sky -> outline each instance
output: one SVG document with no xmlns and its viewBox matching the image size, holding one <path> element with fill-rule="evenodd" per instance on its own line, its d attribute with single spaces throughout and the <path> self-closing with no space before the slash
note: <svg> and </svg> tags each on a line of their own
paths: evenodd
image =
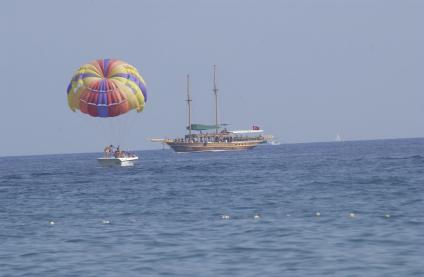
<svg viewBox="0 0 424 277">
<path fill-rule="evenodd" d="M 74 0 L 70 1 L 42 0 L 0 1 L 0 96 L 2 107 L 0 111 L 0 156 L 65 153 L 101 152 L 106 144 L 121 143 L 124 149 L 144 150 L 162 147 L 147 139 L 183 136 L 187 124 L 186 73 L 192 78 L 193 123 L 214 123 L 212 81 L 212 66 L 217 64 L 217 83 L 219 90 L 219 121 L 231 124 L 228 129 L 246 129 L 255 124 L 285 143 L 334 141 L 337 134 L 346 140 L 424 137 L 424 34 L 424 1 L 356 0 L 273 0 L 149 1 Z M 82 65 L 98 58 L 114 58 L 123 60 L 135 66 L 147 82 L 148 100 L 144 112 L 134 112 L 112 120 L 93 118 L 79 112 L 72 112 L 67 105 L 66 88 L 74 72 Z"/>
</svg>

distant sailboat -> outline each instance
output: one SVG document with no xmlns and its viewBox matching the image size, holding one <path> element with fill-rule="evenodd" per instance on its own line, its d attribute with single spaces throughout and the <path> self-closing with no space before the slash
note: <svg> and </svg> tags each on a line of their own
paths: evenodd
<svg viewBox="0 0 424 277">
<path fill-rule="evenodd" d="M 334 139 L 338 142 L 341 142 L 342 140 L 342 139 L 339 133 L 336 135 L 336 139 Z"/>
</svg>

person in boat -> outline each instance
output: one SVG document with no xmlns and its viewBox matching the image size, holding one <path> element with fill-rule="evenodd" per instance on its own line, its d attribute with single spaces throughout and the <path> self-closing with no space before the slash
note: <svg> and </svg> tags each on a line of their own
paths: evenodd
<svg viewBox="0 0 424 277">
<path fill-rule="evenodd" d="M 121 153 L 120 146 L 118 146 L 115 151 L 114 153 L 114 157 L 116 158 L 120 158 L 121 157 Z"/>
<path fill-rule="evenodd" d="M 108 145 L 110 146 L 106 146 L 104 149 L 104 156 L 108 158 L 109 156 L 110 158 L 110 156 L 113 151 L 113 145 Z"/>
</svg>

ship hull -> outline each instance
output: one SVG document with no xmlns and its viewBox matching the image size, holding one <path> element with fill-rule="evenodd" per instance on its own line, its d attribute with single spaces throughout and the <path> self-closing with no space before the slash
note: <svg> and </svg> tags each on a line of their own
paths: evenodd
<svg viewBox="0 0 424 277">
<path fill-rule="evenodd" d="M 257 140 L 253 141 L 231 142 L 223 143 L 225 142 L 211 142 L 207 143 L 193 142 L 178 142 L 172 141 L 164 142 L 169 146 L 176 152 L 206 152 L 211 151 L 209 152 L 228 151 L 235 151 L 251 149 L 258 145 L 262 141 Z"/>
</svg>

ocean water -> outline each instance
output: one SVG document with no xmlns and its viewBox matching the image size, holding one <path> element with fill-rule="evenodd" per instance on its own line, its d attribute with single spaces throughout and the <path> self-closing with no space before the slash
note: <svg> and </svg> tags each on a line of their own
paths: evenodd
<svg viewBox="0 0 424 277">
<path fill-rule="evenodd" d="M 141 160 L 133 167 L 101 167 L 95 159 L 99 154 L 33 156 L 0 158 L 0 276 L 424 276 L 424 139 L 372 141 L 261 146 L 250 151 L 213 153 L 177 154 L 169 150 L 141 151 Z"/>
</svg>

